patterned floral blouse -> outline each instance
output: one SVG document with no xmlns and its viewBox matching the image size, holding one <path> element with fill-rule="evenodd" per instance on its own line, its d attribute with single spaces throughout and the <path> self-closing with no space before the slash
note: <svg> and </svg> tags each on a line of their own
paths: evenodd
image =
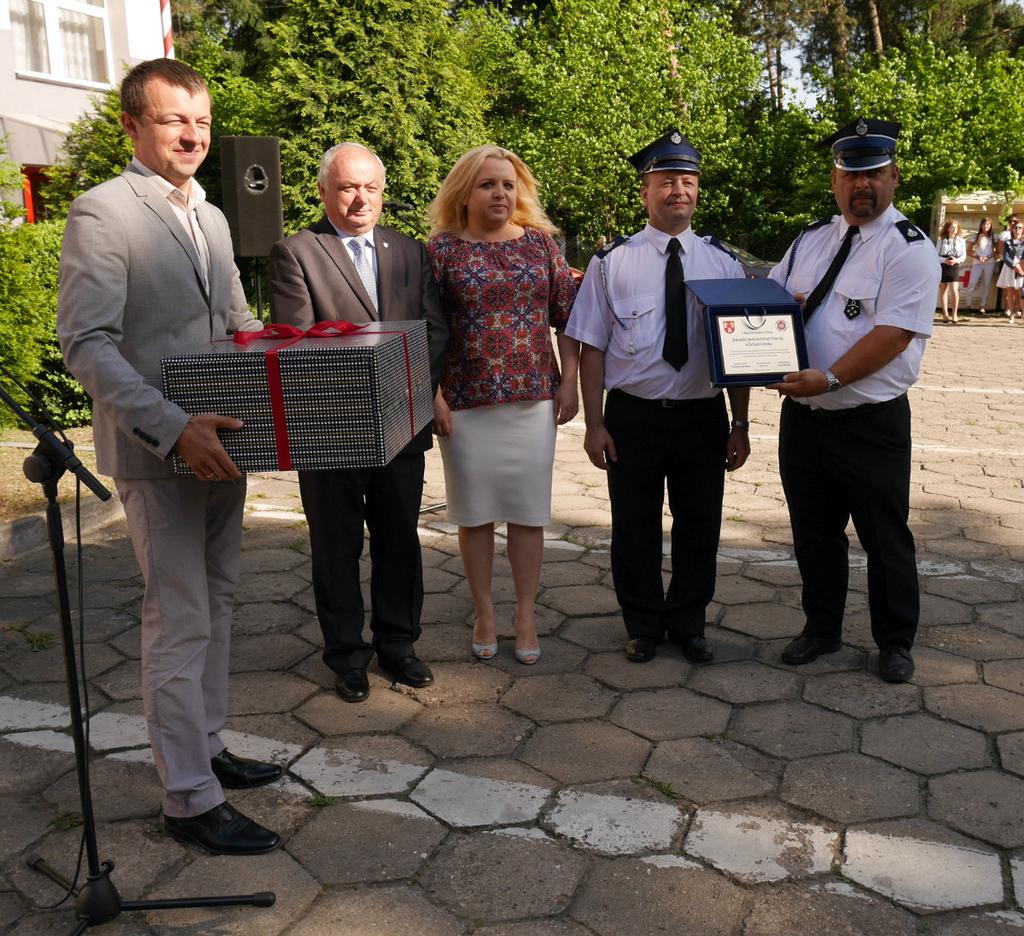
<svg viewBox="0 0 1024 936">
<path fill-rule="evenodd" d="M 566 326 L 575 297 L 575 288 L 567 262 L 552 237 L 529 227 L 521 238 L 498 242 L 469 242 L 448 231 L 437 235 L 427 243 L 451 331 L 441 384 L 444 398 L 454 411 L 507 402 L 552 400 L 558 386 L 559 376 L 549 328 L 561 330 Z"/>
</svg>

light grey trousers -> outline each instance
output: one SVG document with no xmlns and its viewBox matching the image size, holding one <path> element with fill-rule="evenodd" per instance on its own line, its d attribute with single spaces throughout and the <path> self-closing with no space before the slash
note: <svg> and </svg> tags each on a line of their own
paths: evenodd
<svg viewBox="0 0 1024 936">
<path fill-rule="evenodd" d="M 187 476 L 162 479 L 114 479 L 127 517 L 130 538 L 146 584 L 142 607 L 142 691 L 149 736 L 163 790 L 163 812 L 179 819 L 200 814 L 224 802 L 224 794 L 211 769 L 210 757 L 225 749 L 219 737 L 227 716 L 229 646 L 233 599 L 240 572 L 241 523 L 246 491 L 246 480 L 205 482 Z"/>
</svg>

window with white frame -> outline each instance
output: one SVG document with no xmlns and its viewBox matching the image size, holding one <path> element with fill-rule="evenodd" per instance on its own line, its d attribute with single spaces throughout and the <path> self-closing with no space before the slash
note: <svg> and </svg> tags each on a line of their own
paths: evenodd
<svg viewBox="0 0 1024 936">
<path fill-rule="evenodd" d="M 15 68 L 19 71 L 51 76 L 60 79 L 104 84 L 109 82 L 107 27 L 107 12 L 104 0 L 9 0 L 15 52 Z"/>
</svg>

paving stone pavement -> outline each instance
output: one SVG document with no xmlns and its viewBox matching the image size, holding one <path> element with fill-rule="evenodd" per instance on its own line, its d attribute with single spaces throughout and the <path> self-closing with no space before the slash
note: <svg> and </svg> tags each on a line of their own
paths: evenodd
<svg viewBox="0 0 1024 936">
<path fill-rule="evenodd" d="M 866 607 L 865 561 L 852 528 L 851 589 L 842 651 L 800 668 L 781 665 L 778 651 L 801 626 L 799 582 L 777 467 L 778 400 L 764 390 L 752 394 L 752 459 L 727 482 L 717 593 L 707 615 L 715 663 L 693 667 L 667 644 L 649 665 L 629 664 L 608 570 L 609 515 L 603 475 L 588 465 L 579 420 L 560 431 L 539 609 L 544 656 L 534 668 L 517 665 L 511 652 L 512 582 L 502 542 L 494 569 L 502 642 L 497 660 L 482 665 L 469 657 L 472 610 L 454 533 L 442 510 L 424 515 L 421 526 L 427 594 L 420 652 L 435 667 L 436 685 L 419 691 L 393 686 L 373 668 L 369 702 L 348 706 L 333 694 L 331 676 L 319 659 L 306 532 L 294 474 L 252 476 L 247 506 L 242 585 L 236 610 L 228 743 L 233 750 L 287 765 L 282 782 L 229 796 L 242 810 L 283 833 L 283 849 L 253 859 L 213 858 L 175 843 L 159 828 L 158 788 L 146 740 L 138 680 L 140 579 L 121 520 L 88 535 L 85 639 L 92 708 L 93 781 L 101 857 L 115 860 L 114 880 L 125 898 L 274 889 L 279 900 L 272 909 L 126 913 L 97 933 L 156 934 L 606 936 L 683 933 L 693 936 L 1024 935 L 1024 329 L 977 323 L 935 330 L 912 401 L 915 416 L 911 522 L 918 543 L 923 612 L 913 682 L 893 687 L 878 681 Z M 48 553 L 43 549 L 0 564 L 0 934 L 61 933 L 74 927 L 71 909 L 39 910 L 60 894 L 26 866 L 28 855 L 40 854 L 69 871 L 78 849 L 77 804 L 63 680 Z M 437 451 L 428 456 L 427 505 L 445 500 Z"/>
</svg>

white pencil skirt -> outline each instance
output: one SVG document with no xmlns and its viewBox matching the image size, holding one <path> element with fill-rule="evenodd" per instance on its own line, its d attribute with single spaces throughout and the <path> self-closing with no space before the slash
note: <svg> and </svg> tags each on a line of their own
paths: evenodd
<svg viewBox="0 0 1024 936">
<path fill-rule="evenodd" d="M 556 431 L 551 400 L 532 402 L 516 402 L 452 411 L 452 434 L 439 440 L 444 469 L 448 520 L 461 527 L 505 522 L 526 526 L 545 526 L 550 523 L 552 474 Z"/>
</svg>

